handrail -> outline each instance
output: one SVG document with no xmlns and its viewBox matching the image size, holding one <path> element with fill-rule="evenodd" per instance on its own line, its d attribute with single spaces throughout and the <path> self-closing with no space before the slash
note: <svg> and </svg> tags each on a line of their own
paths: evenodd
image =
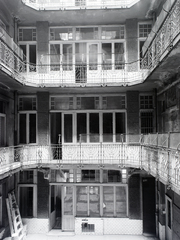
<svg viewBox="0 0 180 240">
<path fill-rule="evenodd" d="M 142 70 L 147 68 L 148 72 L 147 76 L 151 73 L 168 54 L 172 49 L 180 40 L 180 0 L 173 0 L 171 1 L 166 1 L 165 6 L 164 4 L 166 11 L 162 9 L 161 13 L 157 19 L 155 24 L 152 30 L 144 44 L 143 49 L 143 57 L 141 63 Z"/>
</svg>

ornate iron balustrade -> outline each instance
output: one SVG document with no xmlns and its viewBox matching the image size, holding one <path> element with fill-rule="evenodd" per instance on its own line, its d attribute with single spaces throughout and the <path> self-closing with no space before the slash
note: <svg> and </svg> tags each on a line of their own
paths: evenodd
<svg viewBox="0 0 180 240">
<path fill-rule="evenodd" d="M 180 133 L 172 133 L 168 134 L 156 134 L 129 136 L 123 137 L 121 142 L 117 143 L 104 143 L 100 142 L 96 143 L 88 143 L 66 144 L 49 145 L 45 146 L 30 145 L 18 146 L 14 147 L 0 148 L 0 174 L 8 173 L 17 168 L 43 167 L 50 167 L 54 165 L 58 167 L 65 165 L 75 165 L 82 167 L 88 164 L 94 164 L 102 168 L 106 165 L 115 165 L 120 168 L 126 167 L 139 168 L 144 170 L 165 184 L 179 194 L 180 194 L 180 148 L 179 137 Z"/>
<path fill-rule="evenodd" d="M 144 44 L 143 51 L 144 55 L 142 60 L 141 61 L 141 68 L 143 69 L 147 69 L 149 74 L 153 71 L 164 58 L 176 44 L 180 39 L 180 0 L 173 0 L 171 1 L 166 1 L 166 2 L 154 26 L 145 43 Z"/>
<path fill-rule="evenodd" d="M 21 48 L 13 41 L 13 37 L 12 39 L 8 34 L 3 28 L 4 27 L 0 26 L 0 41 L 4 42 L 4 45 L 7 45 L 9 47 L 10 51 L 11 51 L 17 55 L 20 59 L 23 59 L 23 52 Z M 3 49 L 2 47 L 0 51 L 3 51 Z"/>
<path fill-rule="evenodd" d="M 146 70 L 134 71 L 133 66 L 134 63 L 130 64 L 119 63 L 111 64 L 99 64 L 95 63 L 87 64 L 63 64 L 65 63 L 47 65 L 45 64 L 34 65 L 29 63 L 24 62 L 0 39 L 0 61 L 1 69 L 11 76 L 24 85 L 39 87 L 49 86 L 54 87 L 77 86 L 122 86 L 131 85 L 143 82 L 145 78 L 146 74 Z"/>
<path fill-rule="evenodd" d="M 22 0 L 23 4 L 24 3 L 28 6 L 37 10 L 64 10 L 81 9 L 85 9 L 83 8 L 89 9 L 93 9 L 112 8 L 129 8 L 138 2 L 140 1 L 138 0 L 95 0 L 97 1 L 89 0 L 71 0 L 67 1 L 65 0 L 61 0 L 54 2 L 50 0 Z"/>
</svg>

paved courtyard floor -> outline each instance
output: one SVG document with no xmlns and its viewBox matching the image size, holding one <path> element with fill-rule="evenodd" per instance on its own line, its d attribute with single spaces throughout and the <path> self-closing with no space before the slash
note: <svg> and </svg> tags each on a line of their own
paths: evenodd
<svg viewBox="0 0 180 240">
<path fill-rule="evenodd" d="M 91 235 L 76 235 L 70 234 L 72 235 L 67 235 L 59 234 L 61 235 L 55 234 L 51 234 L 53 235 L 47 234 L 28 234 L 26 238 L 28 240 L 65 240 L 157 240 L 157 238 L 149 236 L 137 235 L 103 235 L 99 236 Z"/>
</svg>

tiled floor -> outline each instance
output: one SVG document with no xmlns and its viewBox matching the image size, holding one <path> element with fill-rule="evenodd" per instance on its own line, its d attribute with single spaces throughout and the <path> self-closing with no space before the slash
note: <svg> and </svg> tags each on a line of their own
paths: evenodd
<svg viewBox="0 0 180 240">
<path fill-rule="evenodd" d="M 100 236 L 88 235 L 75 235 L 71 234 L 67 235 L 61 234 L 60 235 L 56 234 L 49 235 L 41 234 L 28 234 L 26 240 L 61 240 L 59 239 L 66 240 L 85 240 L 83 239 L 90 240 L 157 240 L 157 238 L 148 236 L 132 235 L 104 235 Z"/>
</svg>

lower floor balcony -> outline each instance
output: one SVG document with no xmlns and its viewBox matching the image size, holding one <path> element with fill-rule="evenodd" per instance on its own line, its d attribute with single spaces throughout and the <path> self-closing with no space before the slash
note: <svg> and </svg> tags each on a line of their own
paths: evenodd
<svg viewBox="0 0 180 240">
<path fill-rule="evenodd" d="M 112 166 L 119 169 L 126 168 L 134 168 L 144 170 L 171 188 L 179 194 L 180 192 L 180 151 L 178 142 L 178 133 L 170 134 L 151 134 L 143 136 L 141 135 L 134 141 L 121 142 L 117 143 L 85 143 L 69 144 L 43 145 L 28 145 L 0 148 L 0 173 L 2 177 L 5 174 L 9 174 L 13 171 L 19 168 L 25 169 L 28 168 L 60 168 L 66 166 L 73 166 L 76 168 L 104 168 L 108 166 Z"/>
</svg>

